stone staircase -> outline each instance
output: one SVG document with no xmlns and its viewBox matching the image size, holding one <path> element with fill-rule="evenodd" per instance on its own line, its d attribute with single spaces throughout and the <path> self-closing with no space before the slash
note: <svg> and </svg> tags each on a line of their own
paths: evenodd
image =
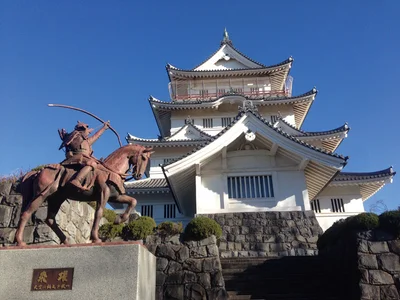
<svg viewBox="0 0 400 300">
<path fill-rule="evenodd" d="M 243 258 L 221 258 L 221 262 L 222 266 L 226 289 L 231 300 L 259 299 L 272 300 L 342 300 L 346 298 L 339 296 L 342 292 L 339 284 L 340 280 L 325 268 L 320 258 L 316 256 L 293 256 L 295 257 Z"/>
</svg>

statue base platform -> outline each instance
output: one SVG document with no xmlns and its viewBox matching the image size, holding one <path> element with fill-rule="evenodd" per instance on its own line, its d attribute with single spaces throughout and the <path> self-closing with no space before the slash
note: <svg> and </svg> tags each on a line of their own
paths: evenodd
<svg viewBox="0 0 400 300">
<path fill-rule="evenodd" d="M 95 299 L 99 300 L 122 299 L 155 300 L 156 274 L 156 257 L 151 253 L 140 242 L 120 242 L 116 243 L 112 243 L 46 246 L 8 247 L 0 248 L 0 260 L 1 264 L 0 277 L 0 300 L 18 300 L 31 299 L 39 300 L 50 299 L 67 300 Z"/>
</svg>

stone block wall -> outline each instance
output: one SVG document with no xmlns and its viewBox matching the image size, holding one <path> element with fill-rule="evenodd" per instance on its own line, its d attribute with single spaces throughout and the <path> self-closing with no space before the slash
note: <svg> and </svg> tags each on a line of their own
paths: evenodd
<svg viewBox="0 0 400 300">
<path fill-rule="evenodd" d="M 215 236 L 199 241 L 181 242 L 179 236 L 163 237 L 155 235 L 147 238 L 145 243 L 148 249 L 157 257 L 156 271 L 156 300 L 166 299 L 187 300 L 197 299 L 212 300 L 223 300 L 228 299 L 222 274 L 222 270 Z"/>
<path fill-rule="evenodd" d="M 361 238 L 358 243 L 358 267 L 360 274 L 360 281 L 361 299 L 400 299 L 400 240 L 380 241 L 369 241 Z"/>
<path fill-rule="evenodd" d="M 85 243 L 89 242 L 90 234 L 94 217 L 94 208 L 85 203 L 74 201 L 65 201 L 57 215 L 56 220 L 62 230 L 66 235 L 71 243 Z M 10 245 L 14 243 L 14 239 L 16 230 L 20 217 L 22 205 L 22 195 L 18 193 L 16 185 L 3 180 L 0 184 L 0 246 Z M 47 203 L 44 203 L 32 217 L 25 228 L 24 237 L 24 241 L 30 244 L 40 243 L 43 244 L 59 244 L 60 242 L 58 238 L 55 234 L 44 222 L 47 215 Z M 102 224 L 107 220 L 103 219 Z"/>
<path fill-rule="evenodd" d="M 350 232 L 327 247 L 320 251 L 320 256 L 324 259 L 325 267 L 330 270 L 331 279 L 343 295 L 343 299 L 368 300 L 375 300 L 400 299 L 400 240 L 395 240 L 393 235 L 377 230 L 360 232 Z"/>
<path fill-rule="evenodd" d="M 317 220 L 313 211 L 294 211 L 290 212 L 251 212 L 235 213 L 205 214 L 204 216 L 211 218 L 221 225 L 223 233 L 219 243 L 219 250 L 222 258 L 231 257 L 256 257 L 279 256 L 293 256 L 316 255 L 318 254 L 316 243 L 319 237 L 323 232 Z"/>
</svg>

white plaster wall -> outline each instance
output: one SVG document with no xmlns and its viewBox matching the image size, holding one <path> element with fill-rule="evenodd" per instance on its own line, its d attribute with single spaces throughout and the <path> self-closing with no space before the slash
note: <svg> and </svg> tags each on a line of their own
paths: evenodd
<svg viewBox="0 0 400 300">
<path fill-rule="evenodd" d="M 324 231 L 334 224 L 333 223 L 337 221 L 360 213 L 365 212 L 365 210 L 360 190 L 358 186 L 329 186 L 323 190 L 317 198 L 318 198 L 320 205 L 321 212 L 316 214 L 321 227 Z M 344 208 L 345 212 L 333 212 L 331 199 L 336 199 L 343 199 Z"/>
<path fill-rule="evenodd" d="M 200 190 L 199 196 L 196 200 L 196 209 L 197 213 L 203 213 L 207 212 L 214 211 L 221 209 L 221 199 L 223 199 L 224 187 L 222 174 L 217 174 L 215 175 L 207 175 L 201 176 L 201 184 L 198 188 L 196 185 L 196 189 L 199 188 Z"/>
<path fill-rule="evenodd" d="M 178 158 L 187 153 L 191 151 L 194 147 L 174 147 L 172 148 L 154 148 L 155 153 L 151 155 L 150 166 L 150 177 L 153 178 L 164 178 L 164 176 L 161 167 L 159 167 L 160 164 L 164 164 L 164 159 L 169 159 Z"/>
<path fill-rule="evenodd" d="M 196 187 L 200 200 L 197 201 L 197 213 L 248 211 L 276 210 L 280 211 L 309 209 L 308 191 L 306 185 L 304 172 L 297 170 L 296 163 L 279 155 L 275 156 L 271 156 L 267 155 L 268 151 L 264 150 L 245 150 L 228 152 L 226 160 L 226 167 L 224 168 L 223 158 L 221 155 L 201 168 L 201 185 Z M 245 176 L 247 175 L 271 175 L 273 180 L 274 197 L 258 199 L 229 199 L 228 195 L 227 176 Z"/>
<path fill-rule="evenodd" d="M 327 213 L 323 214 L 316 214 L 316 217 L 323 231 L 325 231 L 330 227 L 337 221 L 352 216 L 359 214 L 359 213 Z"/>
</svg>

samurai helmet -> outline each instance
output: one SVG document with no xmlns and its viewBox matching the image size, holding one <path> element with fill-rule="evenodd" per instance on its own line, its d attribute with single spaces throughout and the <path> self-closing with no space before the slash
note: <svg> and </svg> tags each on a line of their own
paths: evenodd
<svg viewBox="0 0 400 300">
<path fill-rule="evenodd" d="M 89 125 L 79 121 L 77 121 L 77 124 L 74 129 L 80 131 L 85 131 L 89 129 Z"/>
</svg>

